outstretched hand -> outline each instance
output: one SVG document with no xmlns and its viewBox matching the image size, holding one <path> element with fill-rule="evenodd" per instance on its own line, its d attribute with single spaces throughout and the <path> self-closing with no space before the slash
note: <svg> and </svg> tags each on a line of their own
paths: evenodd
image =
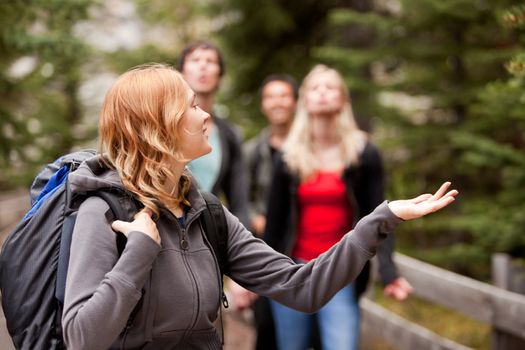
<svg viewBox="0 0 525 350">
<path fill-rule="evenodd" d="M 421 217 L 433 212 L 437 211 L 448 205 L 454 201 L 459 192 L 456 189 L 447 191 L 451 184 L 450 182 L 445 182 L 438 190 L 435 194 L 424 194 L 412 199 L 406 200 L 396 200 L 388 203 L 389 208 L 395 215 L 404 220 L 409 220 Z"/>
</svg>

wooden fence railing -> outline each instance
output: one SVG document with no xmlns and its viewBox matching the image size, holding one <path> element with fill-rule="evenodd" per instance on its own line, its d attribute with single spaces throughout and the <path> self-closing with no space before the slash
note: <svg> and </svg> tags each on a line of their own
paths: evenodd
<svg viewBox="0 0 525 350">
<path fill-rule="evenodd" d="M 492 326 L 496 330 L 507 333 L 518 338 L 525 339 L 525 296 L 502 289 L 434 266 L 401 254 L 395 254 L 394 260 L 398 268 L 400 275 L 404 276 L 414 287 L 414 295 L 429 302 L 435 303 Z M 391 344 L 401 349 L 466 349 L 466 347 L 439 336 L 414 324 L 402 319 L 377 305 L 365 299 L 362 303 L 363 317 L 363 328 L 373 330 L 377 336 L 382 336 Z M 501 346 L 493 342 L 492 349 L 497 350 L 509 350 L 515 348 L 510 346 Z"/>
<path fill-rule="evenodd" d="M 363 338 L 368 337 L 374 337 L 379 338 L 398 349 L 405 349 L 410 350 L 414 349 L 451 350 L 471 350 L 471 348 L 462 345 L 441 336 L 419 325 L 409 321 L 384 308 L 367 298 L 360 299 L 360 306 L 362 318 L 361 323 L 362 332 L 364 333 Z"/>
<path fill-rule="evenodd" d="M 458 312 L 492 326 L 494 329 L 525 340 L 525 296 L 465 277 L 409 257 L 401 254 L 395 254 L 394 259 L 400 274 L 406 278 L 414 288 L 414 295 L 428 301 L 454 310 Z M 442 337 L 416 324 L 410 322 L 398 316 L 376 304 L 370 300 L 365 298 L 361 301 L 362 319 L 362 326 L 363 330 L 383 339 L 394 347 L 401 349 L 464 350 L 469 348 Z M 23 215 L 28 210 L 29 204 L 27 191 L 16 191 L 0 195 L 0 242 L 4 239 L 7 232 Z M 509 347 L 501 347 L 493 342 L 493 350 L 512 349 Z M 6 330 L 0 329 L 0 339 Z"/>
</svg>

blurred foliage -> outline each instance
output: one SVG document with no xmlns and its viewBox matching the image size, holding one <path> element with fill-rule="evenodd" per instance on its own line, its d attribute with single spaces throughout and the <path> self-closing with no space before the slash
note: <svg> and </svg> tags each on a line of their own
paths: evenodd
<svg viewBox="0 0 525 350">
<path fill-rule="evenodd" d="M 206 4 L 189 0 L 176 1 L 162 0 L 131 0 L 136 6 L 137 13 L 152 37 L 148 42 L 135 49 L 121 49 L 107 55 L 107 61 L 114 71 L 121 73 L 137 65 L 149 62 L 159 62 L 174 65 L 177 59 L 179 52 L 187 43 L 197 40 L 208 40 L 213 29 L 208 25 L 210 20 L 206 12 Z"/>
<path fill-rule="evenodd" d="M 87 112 L 80 96 L 81 85 L 101 74 L 119 74 L 136 65 L 153 61 L 174 64 L 178 49 L 188 41 L 210 31 L 208 27 L 198 30 L 207 19 L 203 14 L 202 6 L 189 0 L 176 2 L 159 0 L 152 1 L 126 0 L 105 3 L 99 0 L 54 0 L 50 1 L 34 0 L 3 1 L 0 5 L 0 93 L 0 170 L 0 190 L 29 185 L 38 170 L 46 163 L 78 146 L 95 139 L 97 126 L 93 116 L 86 121 Z M 114 47 L 100 47 L 89 37 L 94 28 L 90 21 L 96 26 L 117 26 L 125 20 L 139 22 L 142 18 L 144 31 L 136 41 L 143 42 L 137 47 L 114 41 L 111 31 L 96 34 L 95 40 L 101 40 L 100 35 L 106 35 L 113 39 Z M 112 6 L 118 8 L 111 15 L 107 10 Z"/>
<path fill-rule="evenodd" d="M 14 0 L 0 3 L 0 85 L 0 131 L 2 135 L 0 139 L 0 189 L 27 183 L 34 175 L 36 169 L 41 167 L 43 160 L 50 160 L 67 151 L 78 141 L 86 137 L 93 137 L 88 130 L 76 130 L 75 125 L 81 119 L 83 111 L 77 96 L 79 85 L 82 78 L 82 64 L 90 58 L 90 49 L 74 35 L 74 25 L 88 17 L 88 7 L 96 2 L 88 0 L 64 1 Z"/>
<path fill-rule="evenodd" d="M 525 219 L 524 124 L 524 93 L 522 77 L 523 34 L 517 22 L 523 22 L 523 8 L 520 1 L 404 0 L 399 2 L 376 1 L 373 7 L 364 13 L 350 9 L 334 9 L 329 16 L 336 35 L 314 51 L 319 59 L 326 60 L 343 72 L 354 95 L 354 108 L 360 118 L 374 127 L 374 135 L 382 147 L 389 175 L 388 186 L 390 198 L 410 197 L 417 193 L 432 190 L 448 178 L 461 193 L 456 203 L 445 211 L 420 221 L 403 226 L 398 237 L 399 245 L 420 259 L 481 279 L 489 279 L 491 253 L 498 251 L 507 252 L 517 257 L 525 255 L 525 238 L 521 232 Z M 367 35 L 367 39 L 357 43 L 344 37 L 350 32 L 344 28 L 351 28 Z"/>
<path fill-rule="evenodd" d="M 329 11 L 345 2 L 334 0 L 320 1 L 310 0 L 300 1 L 271 0 L 257 3 L 247 0 L 224 0 L 211 3 L 210 12 L 229 19 L 217 32 L 221 46 L 225 51 L 227 59 L 227 75 L 221 100 L 228 106 L 228 116 L 244 128 L 246 139 L 255 135 L 266 122 L 259 111 L 259 85 L 266 76 L 275 73 L 288 73 L 299 81 L 313 65 L 312 49 L 316 46 L 320 45 L 327 39 L 329 32 L 327 25 Z"/>
</svg>

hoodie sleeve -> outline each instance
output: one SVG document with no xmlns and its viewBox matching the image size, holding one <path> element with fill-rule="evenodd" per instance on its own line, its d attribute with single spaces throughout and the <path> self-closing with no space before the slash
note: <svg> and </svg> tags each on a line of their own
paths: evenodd
<svg viewBox="0 0 525 350">
<path fill-rule="evenodd" d="M 305 264 L 296 264 L 288 257 L 274 251 L 261 240 L 253 237 L 238 221 L 233 215 L 227 214 L 230 229 L 228 248 L 230 277 L 244 287 L 258 294 L 266 296 L 294 309 L 305 312 L 315 312 L 325 304 L 342 288 L 355 279 L 362 269 L 367 260 L 374 256 L 379 245 L 402 220 L 393 214 L 385 201 L 380 205 L 369 215 L 360 220 L 354 230 L 346 234 L 339 243 L 315 259 Z"/>
<path fill-rule="evenodd" d="M 383 164 L 380 153 L 376 146 L 371 143 L 367 143 L 361 159 L 361 179 L 359 188 L 356 191 L 356 195 L 362 215 L 365 216 L 372 212 L 374 208 L 384 201 L 384 184 L 385 178 Z M 384 286 L 395 280 L 398 276 L 397 270 L 392 257 L 395 245 L 395 234 L 390 234 L 384 243 L 378 249 L 377 254 L 379 265 L 379 273 Z"/>
<path fill-rule="evenodd" d="M 64 339 L 68 349 L 107 349 L 116 340 L 126 324 L 131 312 L 141 297 L 141 290 L 147 279 L 153 263 L 161 247 L 145 234 L 140 232 L 131 232 L 122 255 L 118 257 L 115 235 L 104 215 L 109 207 L 103 200 L 97 197 L 90 197 L 80 206 L 73 234 L 66 286 L 64 308 L 62 319 Z"/>
</svg>

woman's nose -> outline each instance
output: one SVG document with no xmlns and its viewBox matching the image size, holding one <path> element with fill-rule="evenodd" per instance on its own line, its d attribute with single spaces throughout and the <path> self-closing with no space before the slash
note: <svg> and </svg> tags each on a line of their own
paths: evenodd
<svg viewBox="0 0 525 350">
<path fill-rule="evenodd" d="M 204 60 L 200 60 L 199 63 L 199 68 L 202 70 L 206 68 L 207 64 L 208 63 Z"/>
</svg>

